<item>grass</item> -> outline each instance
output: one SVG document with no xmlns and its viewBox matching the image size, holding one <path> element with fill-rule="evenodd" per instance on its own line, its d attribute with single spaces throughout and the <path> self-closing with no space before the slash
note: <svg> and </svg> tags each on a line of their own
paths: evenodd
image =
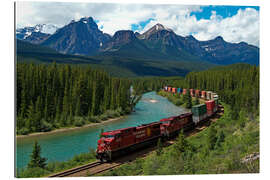
<svg viewBox="0 0 270 180">
<path fill-rule="evenodd" d="M 49 162 L 45 168 L 44 169 L 40 168 L 28 168 L 17 170 L 17 172 L 16 177 L 20 178 L 37 177 L 45 177 L 55 173 L 59 172 L 76 167 L 82 165 L 92 162 L 96 161 L 95 152 L 95 151 L 91 149 L 90 151 L 86 153 L 82 153 L 73 157 L 73 158 L 67 161 L 63 162 Z"/>
</svg>

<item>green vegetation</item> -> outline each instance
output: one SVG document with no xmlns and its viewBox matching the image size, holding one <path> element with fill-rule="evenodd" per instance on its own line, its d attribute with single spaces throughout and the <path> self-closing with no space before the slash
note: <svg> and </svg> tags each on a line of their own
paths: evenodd
<svg viewBox="0 0 270 180">
<path fill-rule="evenodd" d="M 191 98 L 189 91 L 187 89 L 187 94 L 183 95 L 183 94 L 180 95 L 176 93 L 177 94 L 169 93 L 171 92 L 160 91 L 159 90 L 158 95 L 164 96 L 164 97 L 168 98 L 168 100 L 177 106 L 179 106 L 189 109 L 191 109 L 192 106 L 199 104 L 197 99 L 192 100 L 192 96 Z"/>
<path fill-rule="evenodd" d="M 16 177 L 20 178 L 35 177 L 43 177 L 48 176 L 52 174 L 66 170 L 72 168 L 85 164 L 96 161 L 95 152 L 93 149 L 90 149 L 89 152 L 83 153 L 80 154 L 75 156 L 71 159 L 65 162 L 50 162 L 45 166 L 41 167 L 35 166 L 37 167 L 28 167 L 24 169 L 17 170 L 17 172 Z"/>
<path fill-rule="evenodd" d="M 44 168 L 46 165 L 46 160 L 47 160 L 46 158 L 42 158 L 41 155 L 41 148 L 37 141 L 35 141 L 33 148 L 32 155 L 31 153 L 31 158 L 29 162 L 27 167 L 30 168 L 36 168 L 34 167 Z"/>
<path fill-rule="evenodd" d="M 102 121 L 129 113 L 134 105 L 130 98 L 131 95 L 129 90 L 131 85 L 131 81 L 126 79 L 112 78 L 103 71 L 91 69 L 89 66 L 85 67 L 65 65 L 58 65 L 54 64 L 48 65 L 22 64 L 18 63 L 17 68 L 17 123 L 16 121 L 17 134 L 26 134 L 34 132 L 44 132 L 63 127 L 76 126 L 81 126 L 88 123 L 94 123 Z"/>
<path fill-rule="evenodd" d="M 138 159 L 134 162 L 130 164 L 126 164 L 118 168 L 103 174 L 107 176 L 116 175 L 124 176 L 125 175 L 162 175 L 185 174 L 208 174 L 231 173 L 259 173 L 259 158 L 254 160 L 244 162 L 242 158 L 247 159 L 248 155 L 255 153 L 259 153 L 259 67 L 242 64 L 237 64 L 224 67 L 216 68 L 207 71 L 199 72 L 192 72 L 188 74 L 184 80 L 170 79 L 165 85 L 169 85 L 174 87 L 199 89 L 204 90 L 211 90 L 218 93 L 219 97 L 223 103 L 225 113 L 217 122 L 213 124 L 207 129 L 194 136 L 184 139 L 181 132 L 175 144 L 167 148 L 162 148 L 162 153 L 160 153 L 160 148 L 145 159 Z M 161 91 L 158 94 L 166 97 L 175 104 L 180 105 L 187 105 L 187 97 L 167 92 Z"/>
<path fill-rule="evenodd" d="M 45 64 L 49 64 L 55 62 L 61 64 L 91 65 L 92 68 L 99 69 L 104 69 L 106 72 L 115 77 L 135 77 L 144 76 L 142 77 L 151 76 L 184 76 L 188 73 L 192 71 L 206 70 L 207 68 L 215 66 L 213 64 L 203 61 L 190 61 L 187 59 L 182 58 L 180 61 L 174 58 L 170 59 L 169 60 L 167 56 L 163 58 L 155 58 L 152 53 L 147 59 L 144 53 L 142 56 L 135 56 L 131 57 L 130 54 L 132 49 L 129 48 L 126 52 L 126 54 L 107 54 L 96 56 L 88 56 L 76 55 L 62 54 L 55 51 L 49 48 L 43 46 L 30 44 L 30 43 L 19 40 L 17 40 L 17 48 L 16 46 L 17 54 L 17 62 L 28 62 Z M 139 55 L 138 52 L 134 52 Z M 193 65 L 196 63 L 196 66 Z"/>
<path fill-rule="evenodd" d="M 104 173 L 103 175 L 108 176 L 145 175 L 162 175 L 185 174 L 209 174 L 232 173 L 259 173 L 259 159 L 246 163 L 242 163 L 242 158 L 246 157 L 246 156 L 255 152 L 259 152 L 259 117 L 253 118 L 246 116 L 243 117 L 243 124 L 239 123 L 239 119 L 233 119 L 231 115 L 232 111 L 229 105 L 223 104 L 225 108 L 225 113 L 217 122 L 213 124 L 207 129 L 194 136 L 186 138 L 180 133 L 178 138 L 174 144 L 166 148 L 162 147 L 162 154 L 159 149 L 144 159 L 140 158 L 130 164 L 126 164 L 116 169 Z"/>
<path fill-rule="evenodd" d="M 259 67 L 254 66 L 245 64 L 237 64 L 228 66 L 216 68 L 210 70 L 199 72 L 192 72 L 187 75 L 185 79 L 187 87 L 190 88 L 205 90 L 210 90 L 215 92 L 219 95 L 219 99 L 232 107 L 232 115 L 234 119 L 238 119 L 239 113 L 241 109 L 245 109 L 249 116 L 254 116 L 258 115 L 259 103 Z"/>
<path fill-rule="evenodd" d="M 166 78 L 162 77 L 158 78 L 153 77 L 128 79 L 118 78 L 112 78 L 103 71 L 80 66 L 58 65 L 54 64 L 49 65 L 17 64 L 17 134 L 24 134 L 41 131 L 49 131 L 55 128 L 70 126 L 81 126 L 87 123 L 97 122 L 122 115 L 130 112 L 142 93 L 153 90 L 158 91 L 160 95 L 167 97 L 174 104 L 188 108 L 198 103 L 198 99 L 191 100 L 189 90 L 185 96 L 162 91 L 159 90 L 166 85 L 205 90 L 211 90 L 218 93 L 220 100 L 224 102 L 225 112 L 221 118 L 207 129 L 194 136 L 185 139 L 181 132 L 175 144 L 167 148 L 163 147 L 162 142 L 158 141 L 158 150 L 145 159 L 138 159 L 134 162 L 120 167 L 104 174 L 105 175 L 155 175 L 229 173 L 259 173 L 259 159 L 243 164 L 242 159 L 251 153 L 259 152 L 259 68 L 255 66 L 238 64 L 220 68 L 216 68 L 206 71 L 189 73 L 186 78 L 176 77 Z M 79 155 L 66 162 L 42 163 L 37 165 L 36 160 L 41 158 L 40 153 L 41 149 L 36 145 L 28 168 L 17 172 L 18 177 L 39 177 L 90 162 L 95 160 L 94 151 Z M 129 92 L 132 84 L 134 93 Z"/>
</svg>

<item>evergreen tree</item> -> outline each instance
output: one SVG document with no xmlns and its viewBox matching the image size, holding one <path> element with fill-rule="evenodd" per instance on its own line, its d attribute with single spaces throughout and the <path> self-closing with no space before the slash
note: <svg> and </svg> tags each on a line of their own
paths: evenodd
<svg viewBox="0 0 270 180">
<path fill-rule="evenodd" d="M 219 132 L 217 136 L 217 140 L 215 145 L 215 149 L 219 148 L 220 147 L 222 142 L 224 142 L 225 138 L 225 135 L 223 131 L 222 130 L 220 131 Z"/>
<path fill-rule="evenodd" d="M 46 164 L 46 160 L 48 159 L 41 157 L 41 148 L 37 141 L 35 141 L 33 148 L 32 154 L 31 154 L 29 163 L 28 163 L 27 167 L 30 168 L 40 167 L 41 168 L 45 168 Z"/>
<path fill-rule="evenodd" d="M 208 149 L 212 150 L 213 149 L 214 149 L 217 139 L 216 134 L 217 136 L 217 132 L 216 129 L 212 126 L 210 126 L 210 127 L 207 134 L 207 145 Z"/>
<path fill-rule="evenodd" d="M 184 136 L 183 130 L 181 130 L 178 137 L 176 142 L 175 145 L 176 150 L 181 153 L 181 152 L 185 152 L 188 147 L 189 146 L 187 141 Z"/>
</svg>

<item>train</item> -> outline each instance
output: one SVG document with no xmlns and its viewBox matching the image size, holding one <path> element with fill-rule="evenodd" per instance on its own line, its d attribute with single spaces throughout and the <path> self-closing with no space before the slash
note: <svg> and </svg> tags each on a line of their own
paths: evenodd
<svg viewBox="0 0 270 180">
<path fill-rule="evenodd" d="M 193 129 L 201 123 L 208 120 L 212 116 L 217 112 L 219 103 L 218 100 L 218 96 L 216 93 L 209 91 L 202 91 L 193 89 L 189 91 L 194 98 L 196 96 L 206 100 L 205 103 L 197 105 L 192 107 L 190 112 L 162 119 L 158 121 L 133 127 L 124 128 L 105 132 L 101 133 L 101 138 L 97 141 L 96 158 L 103 162 L 104 161 L 111 161 L 117 159 L 117 158 L 127 154 L 147 147 L 156 144 L 159 139 L 164 140 L 170 139 L 176 137 L 182 129 L 185 132 Z M 174 87 L 166 86 L 162 89 L 165 91 L 175 93 L 187 93 L 187 89 L 176 88 Z"/>
</svg>

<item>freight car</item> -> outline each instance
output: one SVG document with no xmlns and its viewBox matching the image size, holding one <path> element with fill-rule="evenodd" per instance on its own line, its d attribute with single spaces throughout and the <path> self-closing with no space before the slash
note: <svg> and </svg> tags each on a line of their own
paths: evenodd
<svg viewBox="0 0 270 180">
<path fill-rule="evenodd" d="M 214 92 L 211 98 L 212 91 L 205 91 L 195 90 L 191 90 L 193 97 L 195 94 L 209 100 L 204 103 L 205 104 L 196 105 L 191 108 L 192 113 L 185 113 L 180 115 L 162 119 L 157 122 L 155 122 L 134 127 L 125 128 L 112 131 L 104 132 L 101 134 L 101 138 L 98 140 L 98 144 L 96 152 L 96 157 L 102 161 L 110 161 L 120 156 L 137 150 L 152 145 L 156 144 L 159 138 L 168 139 L 176 136 L 181 130 L 186 131 L 193 129 L 200 123 L 205 121 L 217 112 L 218 104 L 218 95 Z M 179 93 L 182 89 L 165 86 L 164 90 L 170 92 L 175 93 Z M 187 89 L 183 89 L 183 94 L 187 94 Z M 214 100 L 210 100 L 210 99 L 214 98 Z"/>
</svg>

